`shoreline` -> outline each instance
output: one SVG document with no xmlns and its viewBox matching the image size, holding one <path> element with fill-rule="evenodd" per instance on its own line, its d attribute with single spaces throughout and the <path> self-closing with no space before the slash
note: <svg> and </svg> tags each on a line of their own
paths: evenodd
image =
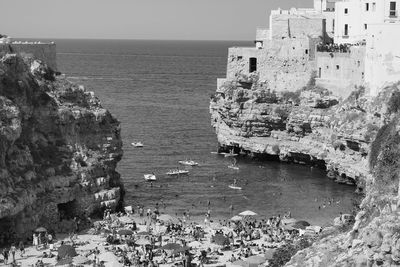
<svg viewBox="0 0 400 267">
<path fill-rule="evenodd" d="M 117 214 L 107 214 L 106 219 L 95 221 L 92 227 L 79 232 L 73 240 L 66 234 L 57 234 L 57 241 L 54 245 L 55 250 L 51 252 L 55 257 L 49 258 L 43 257 L 43 252 L 50 253 L 49 247 L 38 251 L 32 246 L 26 247 L 26 257 L 20 258 L 18 250 L 16 259 L 19 266 L 31 266 L 40 260 L 52 266 L 56 264 L 57 248 L 64 245 L 74 245 L 79 259 L 87 259 L 87 264 L 82 263 L 77 266 L 91 266 L 98 257 L 99 266 L 103 266 L 99 262 L 104 261 L 105 266 L 125 266 L 120 262 L 122 258 L 132 260 L 136 257 L 137 251 L 141 251 L 141 245 L 137 246 L 126 245 L 127 236 L 121 235 L 122 231 L 132 231 L 132 242 L 136 244 L 151 242 L 154 255 L 154 262 L 160 262 L 164 259 L 160 256 L 160 248 L 170 243 L 176 243 L 186 250 L 178 252 L 190 251 L 193 262 L 199 263 L 201 251 L 206 249 L 208 257 L 216 262 L 208 266 L 229 266 L 232 255 L 237 259 L 244 260 L 252 256 L 265 257 L 264 262 L 271 260 L 276 249 L 300 240 L 313 240 L 329 228 L 324 228 L 317 226 L 307 226 L 305 221 L 303 226 L 295 225 L 301 221 L 290 218 L 281 218 L 275 217 L 271 220 L 266 220 L 259 217 L 239 216 L 239 221 L 230 221 L 225 225 L 217 222 L 207 223 L 191 218 L 184 224 L 176 218 L 167 214 L 160 214 L 156 221 L 145 215 L 141 217 L 136 213 L 127 215 Z M 221 235 L 228 240 L 223 246 L 216 244 L 214 239 L 216 235 Z M 123 243 L 113 245 L 109 243 L 110 237 L 121 239 Z M 167 258 L 170 262 L 158 266 L 173 266 L 176 262 L 175 258 Z M 196 237 L 195 230 L 203 233 L 200 238 Z M 100 253 L 90 253 L 97 249 Z M 71 257 L 72 262 L 77 257 Z M 239 232 L 240 228 L 244 229 Z"/>
</svg>

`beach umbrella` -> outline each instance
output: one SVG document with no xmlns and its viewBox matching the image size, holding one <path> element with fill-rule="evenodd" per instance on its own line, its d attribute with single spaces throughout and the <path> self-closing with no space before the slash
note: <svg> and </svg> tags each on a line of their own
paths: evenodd
<svg viewBox="0 0 400 267">
<path fill-rule="evenodd" d="M 170 223 L 175 224 L 179 223 L 179 219 L 176 218 L 168 214 L 163 214 L 158 217 L 158 220 L 166 223 Z"/>
<path fill-rule="evenodd" d="M 285 218 L 287 219 L 282 219 L 281 222 L 284 226 L 285 225 L 294 224 L 297 220 L 293 218 Z"/>
<path fill-rule="evenodd" d="M 133 235 L 133 231 L 128 229 L 121 229 L 123 230 L 119 230 L 118 233 L 120 235 L 126 236 L 129 235 Z"/>
<path fill-rule="evenodd" d="M 143 231 L 138 233 L 135 235 L 141 236 L 145 236 L 152 235 L 150 233 L 146 231 Z"/>
<path fill-rule="evenodd" d="M 228 238 L 223 235 L 216 235 L 212 237 L 212 241 L 218 245 L 223 246 L 228 246 L 230 243 Z"/>
<path fill-rule="evenodd" d="M 76 252 L 75 248 L 70 245 L 61 245 L 58 249 L 58 257 L 61 259 L 69 257 L 73 257 L 79 255 Z"/>
<path fill-rule="evenodd" d="M 79 256 L 74 257 L 72 261 L 75 264 L 79 265 L 84 264 L 90 261 L 91 260 L 81 255 L 77 255 Z"/>
<path fill-rule="evenodd" d="M 172 250 L 174 251 L 179 249 L 183 247 L 182 246 L 176 243 L 169 243 L 165 245 L 160 248 L 160 249 L 165 250 Z"/>
<path fill-rule="evenodd" d="M 56 266 L 69 266 L 71 265 L 73 261 L 72 262 L 72 258 L 67 258 L 59 260 L 56 264 Z"/>
<path fill-rule="evenodd" d="M 255 216 L 258 214 L 254 212 L 249 210 L 245 210 L 247 211 L 244 211 L 238 214 L 241 216 Z"/>
<path fill-rule="evenodd" d="M 247 262 L 251 264 L 249 265 L 253 265 L 257 266 L 266 262 L 266 259 L 263 257 L 259 255 L 253 255 L 255 256 L 251 256 L 246 259 Z"/>
<path fill-rule="evenodd" d="M 47 229 L 43 227 L 40 227 L 36 229 L 35 232 L 42 233 L 43 232 L 47 232 Z"/>
<path fill-rule="evenodd" d="M 304 229 L 308 226 L 310 226 L 310 224 L 308 222 L 304 221 L 297 221 L 291 226 L 298 229 Z"/>
<path fill-rule="evenodd" d="M 184 247 L 181 247 L 172 251 L 175 253 L 184 252 L 188 250 L 190 250 L 190 248 L 186 246 L 182 246 Z"/>
<path fill-rule="evenodd" d="M 243 220 L 243 217 L 236 215 L 234 216 L 229 220 L 234 221 L 239 221 Z"/>
<path fill-rule="evenodd" d="M 148 240 L 143 238 L 138 240 L 134 243 L 137 245 L 149 245 L 152 243 Z"/>
</svg>

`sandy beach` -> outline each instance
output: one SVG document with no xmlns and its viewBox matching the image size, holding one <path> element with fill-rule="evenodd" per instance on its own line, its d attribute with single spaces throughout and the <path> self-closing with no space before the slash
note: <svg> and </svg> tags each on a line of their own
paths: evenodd
<svg viewBox="0 0 400 267">
<path fill-rule="evenodd" d="M 107 214 L 104 220 L 95 221 L 92 227 L 73 235 L 57 234 L 51 253 L 49 246 L 40 245 L 38 249 L 31 245 L 25 248 L 25 255 L 21 257 L 18 249 L 16 253 L 16 266 L 178 266 L 267 266 L 277 248 L 289 242 L 293 242 L 300 239 L 300 235 L 314 236 L 322 229 L 315 227 L 296 224 L 296 220 L 289 218 L 259 218 L 250 211 L 245 211 L 251 215 L 245 216 L 237 215 L 223 223 L 206 221 L 201 223 L 193 221 L 188 218 L 184 221 L 167 214 L 157 215 L 153 213 L 149 216 L 136 214 Z M 72 250 L 61 256 L 60 247 L 67 247 Z M 46 255 L 53 254 L 51 258 L 44 256 Z M 9 267 L 12 258 L 10 254 L 9 261 Z M 0 266 L 5 266 L 4 261 Z"/>
</svg>

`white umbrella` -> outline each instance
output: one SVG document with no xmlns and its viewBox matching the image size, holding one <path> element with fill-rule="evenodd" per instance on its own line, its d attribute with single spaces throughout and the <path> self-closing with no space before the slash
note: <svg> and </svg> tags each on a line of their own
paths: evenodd
<svg viewBox="0 0 400 267">
<path fill-rule="evenodd" d="M 258 214 L 254 212 L 249 210 L 245 210 L 247 211 L 244 211 L 238 214 L 241 216 L 255 216 Z"/>
<path fill-rule="evenodd" d="M 234 216 L 229 220 L 234 221 L 239 221 L 243 220 L 243 217 L 237 215 L 235 216 Z"/>
</svg>

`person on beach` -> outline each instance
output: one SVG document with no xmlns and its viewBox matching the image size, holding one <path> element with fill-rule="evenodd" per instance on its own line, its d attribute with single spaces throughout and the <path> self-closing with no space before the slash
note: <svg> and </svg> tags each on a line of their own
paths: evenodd
<svg viewBox="0 0 400 267">
<path fill-rule="evenodd" d="M 16 248 L 14 243 L 13 243 L 10 248 L 10 252 L 12 256 L 12 261 L 14 264 L 15 260 L 15 254 L 17 249 Z"/>
<path fill-rule="evenodd" d="M 25 249 L 24 244 L 21 240 L 19 243 L 19 247 L 21 259 L 24 255 L 25 251 Z"/>
<path fill-rule="evenodd" d="M 5 265 L 6 265 L 8 264 L 9 252 L 7 249 L 8 248 L 4 248 L 2 253 L 4 260 Z"/>
</svg>

